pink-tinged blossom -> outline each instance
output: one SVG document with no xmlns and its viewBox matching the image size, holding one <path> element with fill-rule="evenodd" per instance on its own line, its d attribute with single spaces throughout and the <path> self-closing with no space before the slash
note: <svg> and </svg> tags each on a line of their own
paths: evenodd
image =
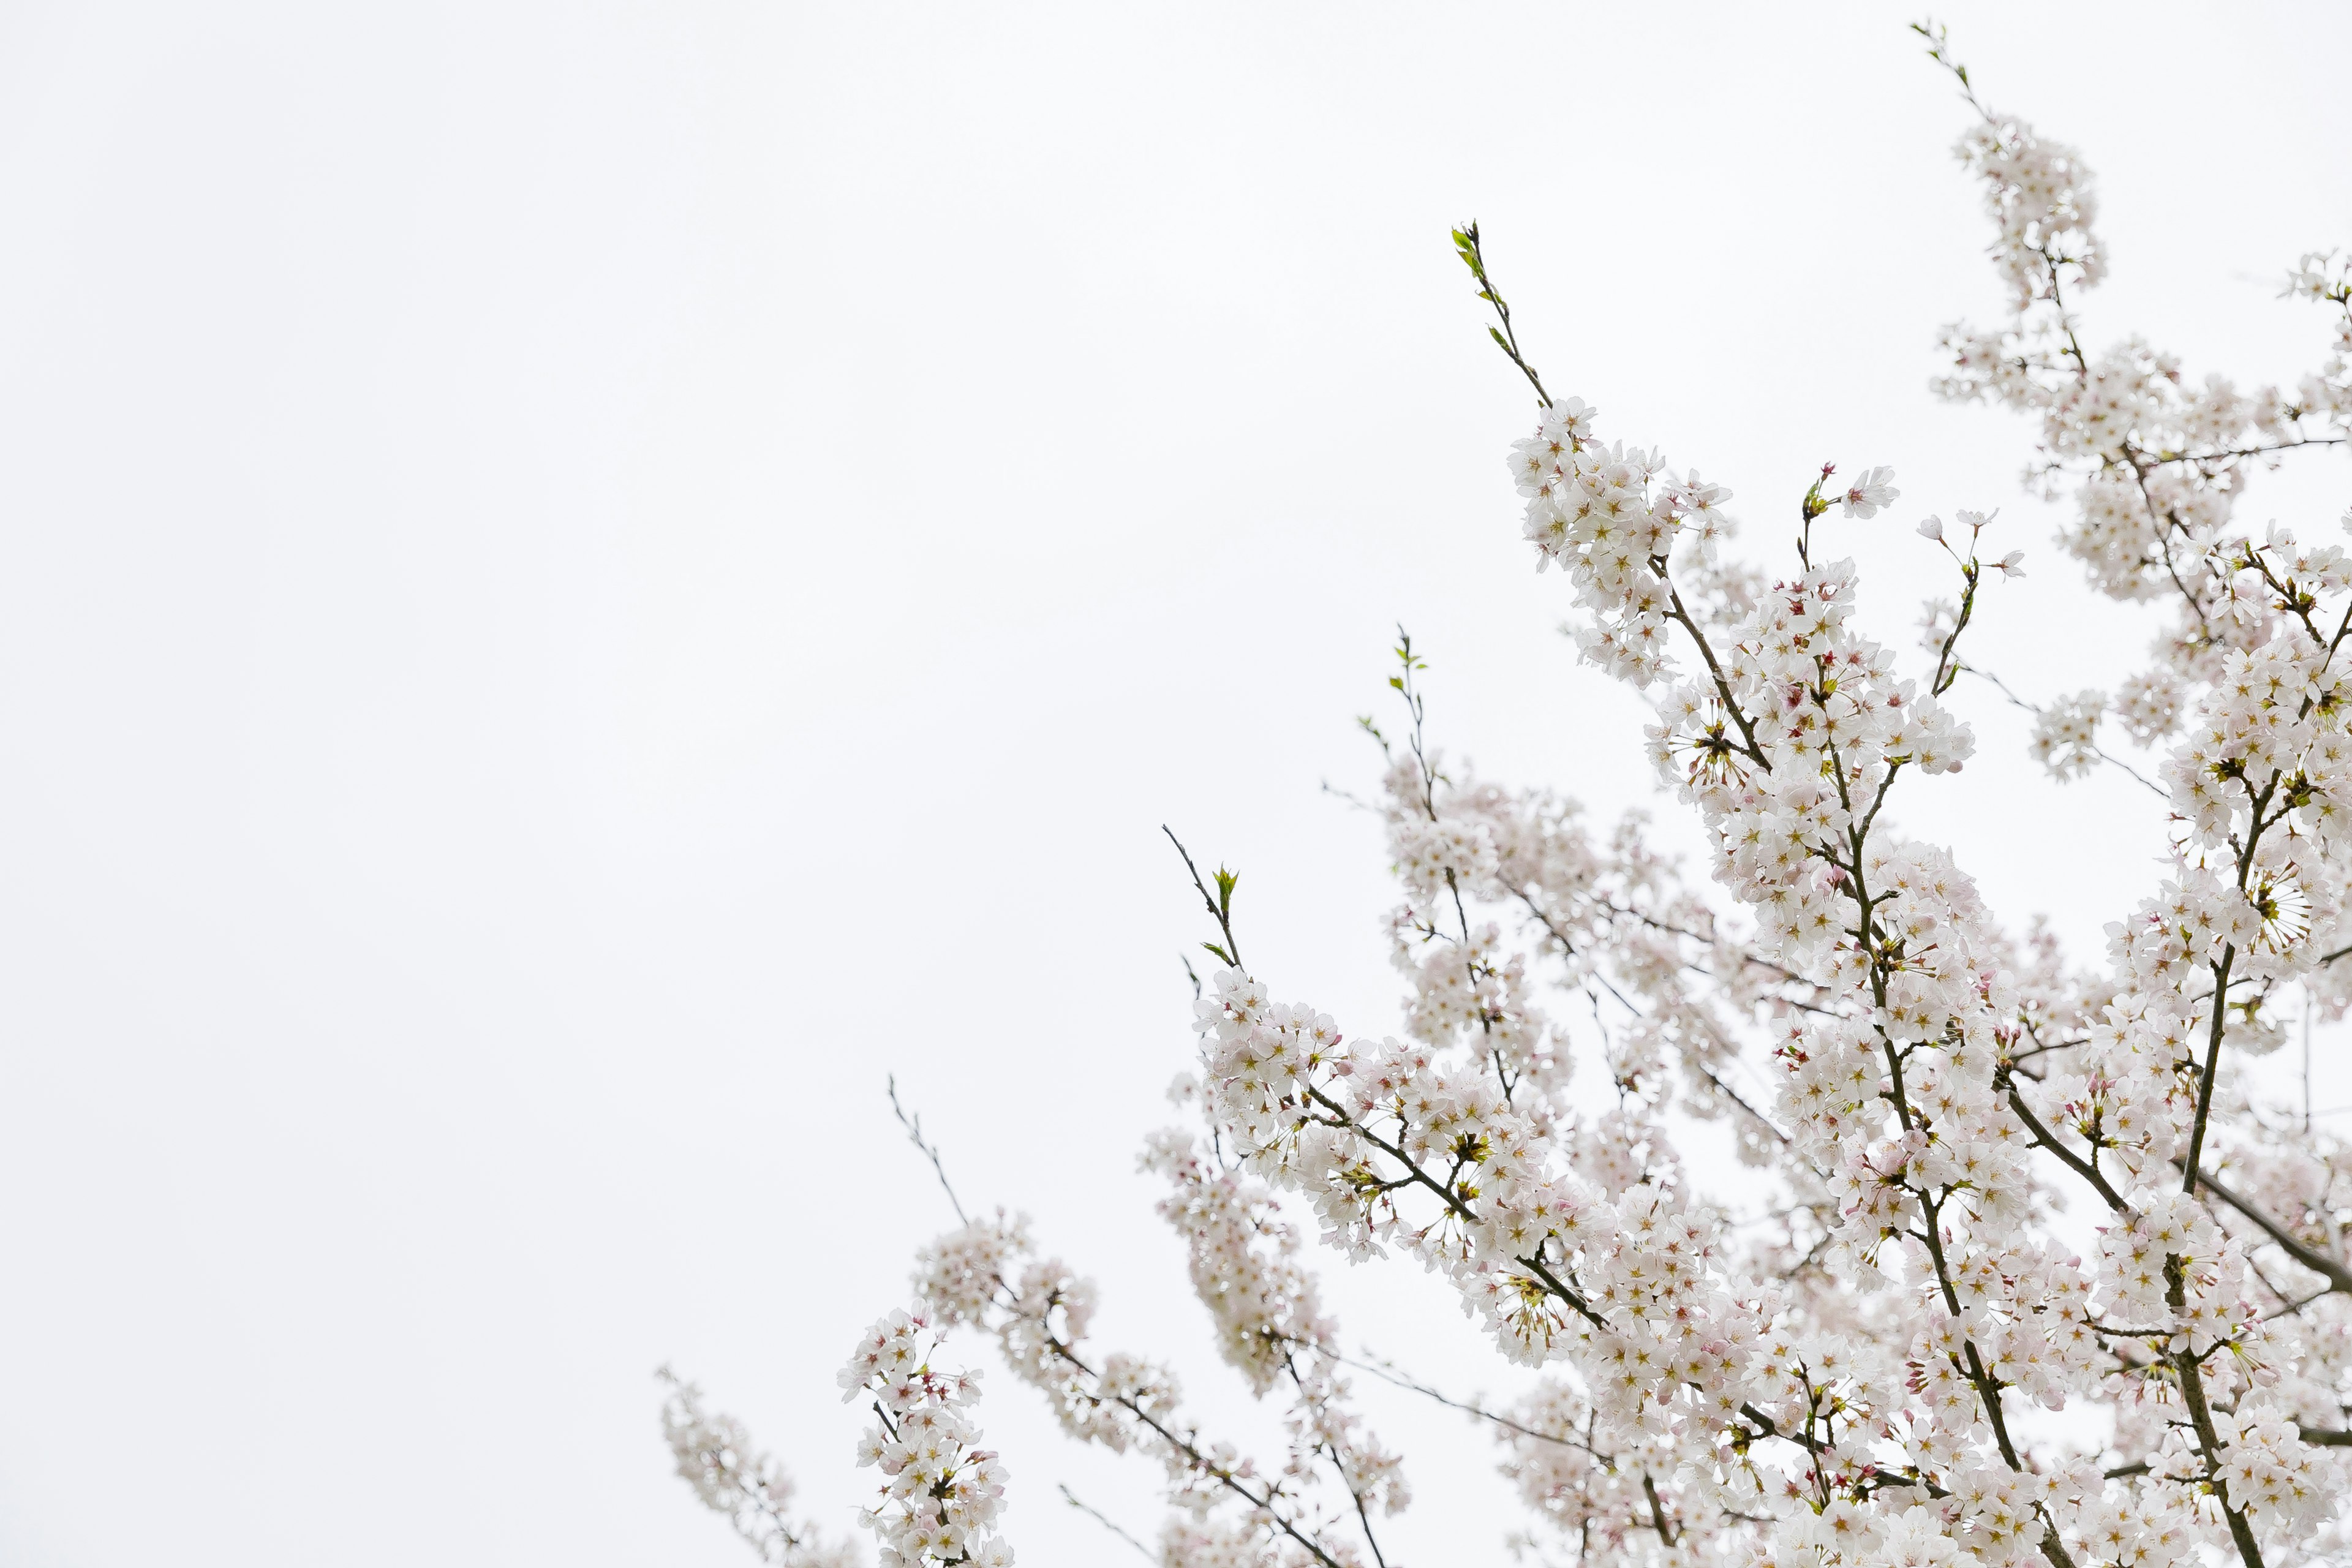
<svg viewBox="0 0 2352 1568">
<path fill-rule="evenodd" d="M 1844 516 L 1865 520 L 1874 517 L 1878 511 L 1892 505 L 1901 492 L 1891 484 L 1893 469 L 1885 466 L 1865 470 L 1860 479 L 1842 497 Z"/>
</svg>

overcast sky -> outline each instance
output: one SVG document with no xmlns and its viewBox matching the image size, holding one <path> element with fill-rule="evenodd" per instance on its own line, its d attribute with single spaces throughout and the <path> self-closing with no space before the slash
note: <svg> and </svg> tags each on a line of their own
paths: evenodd
<svg viewBox="0 0 2352 1568">
<path fill-rule="evenodd" d="M 1889 6 L 456 5 L 0 8 L 0 1561 L 49 1564 L 747 1563 L 749 1556 L 667 1470 L 651 1370 L 673 1358 L 788 1459 L 809 1511 L 840 1532 L 866 1488 L 833 1373 L 864 1323 L 903 1299 L 909 1251 L 951 1216 L 887 1116 L 886 1072 L 924 1110 L 968 1201 L 1028 1208 L 1045 1244 L 1102 1279 L 1101 1342 L 1167 1352 L 1221 1431 L 1269 1432 L 1220 1364 L 1132 1154 L 1191 1047 L 1180 950 L 1203 933 L 1159 825 L 1241 869 L 1244 931 L 1257 973 L 1362 1033 L 1391 1026 L 1378 837 L 1320 784 L 1364 788 L 1393 625 L 1426 648 L 1433 733 L 1503 779 L 1554 783 L 1605 816 L 1651 802 L 1670 843 L 1696 841 L 1639 759 L 1640 705 L 1572 658 L 1563 580 L 1533 574 L 1503 458 L 1530 414 L 1444 237 L 1475 216 L 1549 384 L 1731 488 L 1759 553 L 1821 461 L 1897 468 L 1895 515 L 1833 533 L 1862 563 L 1868 624 L 1906 650 L 1937 560 L 1909 530 L 1925 512 L 1993 507 L 2032 575 L 1989 596 L 1977 657 L 2037 698 L 2108 679 L 2137 662 L 2146 626 L 2087 596 L 2016 481 L 2032 437 L 2013 416 L 1931 401 L 1937 326 L 1999 311 L 1978 197 L 1948 153 L 1967 112 Z M 1989 98 L 2080 146 L 2100 175 L 2114 280 L 2086 303 L 2090 339 L 2139 332 L 2251 385 L 2316 363 L 2320 313 L 2273 298 L 2298 252 L 2352 242 L 2343 6 L 1953 5 L 1953 39 Z M 2040 783 L 2013 715 L 1964 687 L 1981 761 L 1906 800 L 2012 920 L 2045 911 L 2081 955 L 2151 882 L 2158 825 L 2126 782 Z M 982 1413 L 1013 1477 L 1008 1531 L 1026 1563 L 1087 1565 L 1123 1551 L 1055 1497 L 1057 1481 L 1150 1532 L 1151 1466 L 1071 1449 L 1001 1372 Z M 1492 1562 L 1508 1518 L 1482 1436 L 1369 1392 L 1423 1500 L 1399 1539 L 1416 1563 Z M 1462 1388 L 1504 1386 L 1439 1287 L 1328 1263 L 1346 1331 Z M 2328 527 L 2352 483 L 2336 458 L 2264 482 L 2241 515 Z"/>
</svg>

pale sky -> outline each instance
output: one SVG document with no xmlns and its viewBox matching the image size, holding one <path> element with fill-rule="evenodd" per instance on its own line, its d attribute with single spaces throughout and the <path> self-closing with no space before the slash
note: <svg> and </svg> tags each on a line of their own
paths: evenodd
<svg viewBox="0 0 2352 1568">
<path fill-rule="evenodd" d="M 1373 828 L 1318 785 L 1365 788 L 1393 625 L 1426 649 L 1433 734 L 1505 780 L 1553 783 L 1607 816 L 1647 802 L 1674 845 L 1696 837 L 1639 758 L 1640 704 L 1572 657 L 1564 581 L 1533 574 L 1503 457 L 1531 415 L 1444 236 L 1475 216 L 1548 384 L 1599 405 L 1604 429 L 1731 486 L 1748 552 L 1785 559 L 1784 519 L 1821 461 L 1896 468 L 1895 513 L 1834 533 L 1862 563 L 1865 622 L 1900 648 L 1941 577 L 1917 517 L 1992 506 L 2032 575 L 1989 596 L 1976 657 L 2035 697 L 2108 680 L 2138 661 L 2147 625 L 2087 595 L 2016 481 L 2033 435 L 2012 416 L 1932 401 L 1937 326 L 1999 311 L 1978 196 L 1948 153 L 1968 112 L 1889 6 L 1402 5 L 53 5 L 0 10 L 0 1562 L 49 1564 L 749 1563 L 667 1469 L 652 1368 L 670 1359 L 775 1447 L 836 1534 L 867 1489 L 833 1373 L 949 1212 L 887 1114 L 886 1072 L 922 1108 L 969 1202 L 1028 1209 L 1043 1242 L 1102 1282 L 1098 1343 L 1166 1354 L 1215 1428 L 1259 1443 L 1273 1426 L 1221 1365 L 1133 1154 L 1192 1047 L 1179 952 L 1204 932 L 1159 825 L 1239 868 L 1245 945 L 1273 988 L 1383 1033 L 1399 994 L 1377 927 L 1390 890 Z M 2342 6 L 1958 5 L 1947 18 L 1987 98 L 2080 146 L 2099 175 L 2114 279 L 2085 303 L 2091 341 L 2137 331 L 2249 386 L 2316 363 L 2320 313 L 2274 298 L 2298 252 L 2352 243 Z M 1905 828 L 1949 841 L 2009 919 L 2046 911 L 2081 957 L 2154 879 L 2158 825 L 2128 782 L 2042 783 L 2013 714 L 1964 687 L 1980 760 L 1910 799 Z M 1013 1478 L 1008 1535 L 1031 1565 L 1113 1562 L 1124 1549 L 1058 1501 L 1057 1482 L 1150 1534 L 1155 1467 L 1074 1449 L 1000 1370 L 981 1413 Z M 1423 1500 L 1395 1536 L 1408 1563 L 1493 1563 L 1512 1523 L 1484 1436 L 1402 1395 L 1364 1391 Z M 1430 1280 L 1322 1259 L 1345 1331 L 1464 1390 L 1509 1384 Z M 2334 456 L 2263 483 L 2240 515 L 2332 530 L 2352 472 Z"/>
</svg>

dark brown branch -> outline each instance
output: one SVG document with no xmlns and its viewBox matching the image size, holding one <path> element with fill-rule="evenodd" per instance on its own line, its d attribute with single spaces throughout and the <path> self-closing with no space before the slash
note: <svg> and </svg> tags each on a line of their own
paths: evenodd
<svg viewBox="0 0 2352 1568">
<path fill-rule="evenodd" d="M 1677 1544 L 1679 1531 L 1675 1531 L 1668 1521 L 1651 1476 L 1645 1468 L 1643 1474 L 1643 1488 L 1652 1510 L 1652 1521 L 1663 1543 L 1670 1550 Z"/>
<path fill-rule="evenodd" d="M 2119 1194 L 2095 1166 L 2067 1149 L 2038 1118 L 2022 1099 L 2015 1086 L 2011 1084 L 2008 1091 L 2011 1106 L 2035 1136 L 2036 1145 L 2049 1150 L 2093 1185 L 2112 1211 L 2122 1212 L 2126 1205 Z"/>
<path fill-rule="evenodd" d="M 2231 1505 L 2225 1477 L 2221 1473 L 2221 1445 L 2204 1390 L 2199 1356 L 2184 1349 L 2171 1358 L 2189 1415 L 2200 1454 L 2205 1462 L 2205 1480 L 2217 1500 L 2245 1568 L 2263 1568 L 2263 1559 L 2242 1504 Z M 2168 1303 L 2177 1315 L 2186 1310 L 2186 1269 L 2179 1255 L 2167 1255 L 2165 1268 L 2168 1284 Z"/>
<path fill-rule="evenodd" d="M 2352 1292 L 2352 1269 L 2315 1249 L 2201 1168 L 2189 1186 L 2192 1193 L 2200 1185 L 2260 1228 L 2296 1263 L 2327 1279 L 2333 1291 Z"/>
<path fill-rule="evenodd" d="M 1448 1185 L 1433 1179 L 1398 1145 L 1383 1140 L 1361 1125 L 1339 1103 L 1310 1085 L 1306 1087 L 1307 1094 L 1353 1132 L 1405 1167 L 1408 1173 L 1402 1183 L 1422 1186 L 1432 1192 L 1465 1224 L 1478 1224 L 1479 1219 Z M 1605 1323 L 1580 1294 L 1559 1280 L 1538 1258 L 1519 1258 L 1514 1261 L 1544 1284 L 1552 1294 L 1580 1314 L 1596 1328 L 1607 1328 Z"/>
</svg>

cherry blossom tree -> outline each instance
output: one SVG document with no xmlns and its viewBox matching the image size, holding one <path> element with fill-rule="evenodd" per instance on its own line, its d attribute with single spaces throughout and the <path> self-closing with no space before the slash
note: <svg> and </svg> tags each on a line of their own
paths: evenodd
<svg viewBox="0 0 2352 1568">
<path fill-rule="evenodd" d="M 947 1364 L 942 1341 L 982 1337 L 1076 1437 L 1159 1463 L 1172 1508 L 1156 1554 L 1171 1568 L 1391 1568 L 1381 1524 L 1411 1500 L 1402 1466 L 1351 1402 L 1358 1374 L 1396 1382 L 1487 1425 L 1529 1517 L 1515 1542 L 1534 1560 L 1826 1568 L 2140 1568 L 2232 1561 L 2254 1568 L 2352 1559 L 2343 1450 L 2352 1444 L 2352 1148 L 2267 1099 L 2255 1067 L 2296 1019 L 2352 1005 L 2352 563 L 2343 547 L 2233 521 L 2252 476 L 2305 449 L 2352 442 L 2352 265 L 2305 255 L 2286 292 L 2322 308 L 2332 339 L 2320 369 L 2290 392 L 2188 378 L 2176 359 L 2136 338 L 2093 353 L 2079 338 L 2074 300 L 2105 274 L 2092 178 L 2078 153 L 1982 101 L 1937 28 L 1921 27 L 1969 113 L 1958 153 L 1980 182 L 2010 312 L 1992 328 L 1949 327 L 1941 397 L 2004 404 L 2040 421 L 2032 483 L 2074 504 L 2059 541 L 2097 594 L 2147 609 L 2154 637 L 2141 673 L 2037 707 L 2032 751 L 2058 782 L 2112 765 L 2146 785 L 2171 847 L 2161 878 L 2074 963 L 2044 931 L 2001 925 L 1950 848 L 1900 835 L 1885 808 L 1963 766 L 1975 742 L 1948 701 L 1972 667 L 1967 633 L 2023 558 L 1977 512 L 1916 523 L 1953 573 L 1914 654 L 1873 638 L 1855 568 L 1828 546 L 1837 524 L 1898 506 L 1890 470 L 1819 471 L 1769 566 L 1736 558 L 1725 489 L 1604 432 L 1594 406 L 1550 392 L 1528 359 L 1475 225 L 1453 237 L 1538 414 L 1510 455 L 1535 566 L 1566 577 L 1583 658 L 1651 700 L 1648 757 L 1712 850 L 1705 883 L 1652 847 L 1641 816 L 1602 827 L 1560 795 L 1479 778 L 1429 741 L 1419 653 L 1400 641 L 1391 722 L 1364 721 L 1385 761 L 1378 809 L 1401 891 L 1387 933 L 1407 994 L 1402 1037 L 1361 1039 L 1244 962 L 1233 873 L 1189 871 L 1209 923 L 1195 1062 L 1174 1094 L 1191 1120 L 1143 1149 L 1223 1358 L 1284 1415 L 1284 1451 L 1253 1458 L 1201 1427 L 1163 1365 L 1090 1342 L 1095 1288 L 1003 1210 L 973 1217 L 919 1251 L 911 1300 L 855 1346 L 841 1383 L 876 1418 L 859 1458 L 883 1478 L 867 1515 L 885 1564 L 1009 1563 L 995 1521 L 1006 1469 L 975 1428 L 976 1374 Z M 1310 1214 L 1321 1242 L 1362 1267 L 1410 1260 L 1448 1280 L 1503 1358 L 1542 1371 L 1528 1398 L 1489 1408 L 1345 1352 L 1293 1222 Z M 675 1384 L 664 1422 L 683 1475 L 768 1561 L 809 1568 L 846 1559 L 792 1519 L 787 1483 L 736 1425 Z M 1696 1122 L 1722 1128 L 1757 1177 L 1738 1202 L 1700 1192 L 1677 1142 Z"/>
</svg>

